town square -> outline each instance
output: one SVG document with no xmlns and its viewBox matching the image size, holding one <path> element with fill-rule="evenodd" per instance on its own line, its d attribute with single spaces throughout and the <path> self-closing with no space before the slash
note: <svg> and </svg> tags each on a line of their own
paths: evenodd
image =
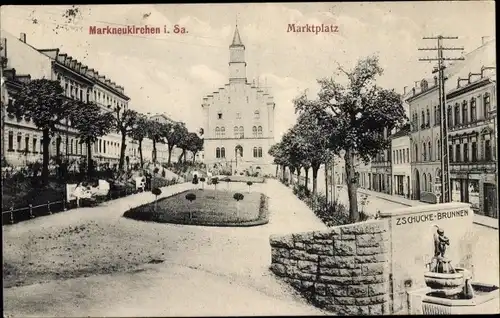
<svg viewBox="0 0 500 318">
<path fill-rule="evenodd" d="M 169 4 L 34 6 L 7 5 L 1 7 L 1 47 L 3 294 L 4 317 L 88 317 L 328 315 L 388 315 L 491 314 L 500 313 L 497 161 L 496 47 L 494 2 L 424 2 Z M 438 12 L 447 12 L 447 19 L 440 19 Z"/>
</svg>

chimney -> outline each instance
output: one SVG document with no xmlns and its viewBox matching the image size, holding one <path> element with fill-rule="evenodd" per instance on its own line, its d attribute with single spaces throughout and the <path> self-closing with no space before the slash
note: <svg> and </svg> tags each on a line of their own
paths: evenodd
<svg viewBox="0 0 500 318">
<path fill-rule="evenodd" d="M 407 91 L 407 86 L 404 86 L 404 95 L 406 95 Z"/>
<path fill-rule="evenodd" d="M 414 87 L 413 86 L 412 91 L 412 92 L 414 96 L 416 92 L 416 88 Z"/>
<path fill-rule="evenodd" d="M 414 88 L 418 88 L 419 81 L 414 81 Z"/>
<path fill-rule="evenodd" d="M 483 45 L 487 42 L 488 42 L 488 41 L 490 37 L 488 36 L 482 36 L 481 38 L 482 42 L 482 46 Z"/>
<path fill-rule="evenodd" d="M 438 83 L 438 77 L 436 76 L 434 76 L 434 85 L 436 85 L 437 87 Z"/>
<path fill-rule="evenodd" d="M 20 33 L 20 40 L 24 43 L 26 43 L 26 33 Z"/>
</svg>

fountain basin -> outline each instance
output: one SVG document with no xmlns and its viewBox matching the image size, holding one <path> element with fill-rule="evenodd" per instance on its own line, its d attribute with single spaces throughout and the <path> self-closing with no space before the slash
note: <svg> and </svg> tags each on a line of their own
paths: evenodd
<svg viewBox="0 0 500 318">
<path fill-rule="evenodd" d="M 442 273 L 428 272 L 424 273 L 424 277 L 426 285 L 431 288 L 435 292 L 449 296 L 457 294 L 461 292 L 465 284 L 465 280 L 463 271 L 458 271 L 455 273 Z"/>
<path fill-rule="evenodd" d="M 500 311 L 499 297 L 500 295 L 498 286 L 487 284 L 474 282 L 472 285 L 475 295 L 472 299 L 466 299 L 460 294 L 452 296 L 444 296 L 433 291 L 425 295 L 422 300 L 422 310 L 424 315 L 436 315 L 459 314 L 498 314 Z"/>
</svg>

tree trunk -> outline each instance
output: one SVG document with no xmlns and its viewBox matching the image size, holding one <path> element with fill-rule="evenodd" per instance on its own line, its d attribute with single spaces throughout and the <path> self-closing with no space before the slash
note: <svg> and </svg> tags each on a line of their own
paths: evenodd
<svg viewBox="0 0 500 318">
<path fill-rule="evenodd" d="M 354 223 L 359 221 L 360 217 L 358 209 L 357 200 L 357 189 L 355 179 L 355 170 L 353 157 L 352 150 L 346 150 L 345 157 L 344 155 L 345 163 L 347 188 L 348 192 L 350 212 L 350 221 Z"/>
<path fill-rule="evenodd" d="M 88 152 L 87 159 L 87 178 L 90 180 L 93 174 L 92 154 L 92 144 L 89 140 L 87 143 L 86 141 L 87 149 L 87 154 Z"/>
<path fill-rule="evenodd" d="M 278 173 L 279 167 L 280 166 L 276 165 L 276 172 L 275 175 L 277 179 L 278 177 Z"/>
<path fill-rule="evenodd" d="M 153 141 L 153 152 L 152 157 L 153 157 L 152 159 L 153 163 L 156 163 L 157 157 L 156 159 L 157 154 L 156 149 L 156 142 L 154 138 Z"/>
<path fill-rule="evenodd" d="M 294 187 L 293 186 L 294 183 L 293 178 L 295 170 L 293 167 L 289 167 L 290 176 L 289 180 L 290 178 L 290 186 Z"/>
<path fill-rule="evenodd" d="M 317 178 L 319 167 L 319 165 L 315 166 L 313 164 L 312 168 L 313 176 L 313 187 L 312 194 L 313 196 L 317 194 Z"/>
<path fill-rule="evenodd" d="M 285 174 L 286 167 L 284 164 L 282 167 L 282 179 L 283 183 L 285 180 L 285 176 L 286 172 Z"/>
<path fill-rule="evenodd" d="M 193 164 L 195 164 L 195 160 L 197 152 L 192 152 L 193 156 L 193 161 L 192 159 Z"/>
<path fill-rule="evenodd" d="M 184 154 L 183 159 L 184 159 L 184 163 L 186 163 L 187 159 L 187 154 L 186 150 L 183 150 Z"/>
<path fill-rule="evenodd" d="M 169 143 L 168 148 L 168 165 L 172 164 L 171 163 L 171 155 L 173 150 L 173 146 L 171 147 Z"/>
<path fill-rule="evenodd" d="M 309 173 L 309 167 L 305 167 L 304 170 L 305 168 L 305 186 L 306 190 L 308 189 Z"/>
<path fill-rule="evenodd" d="M 50 137 L 50 133 L 48 129 L 44 129 L 43 132 L 43 154 L 42 177 L 42 181 L 45 186 L 48 182 L 49 175 L 49 171 L 48 169 L 50 157 L 49 150 L 51 138 Z"/>
<path fill-rule="evenodd" d="M 140 165 L 142 169 L 143 167 L 143 160 L 142 145 L 142 140 L 139 140 L 139 145 L 138 147 L 140 159 Z"/>
<path fill-rule="evenodd" d="M 122 135 L 121 142 L 122 140 L 120 152 L 119 167 L 119 171 L 123 171 L 125 157 L 126 145 L 126 134 L 122 132 Z"/>
<path fill-rule="evenodd" d="M 328 191 L 329 193 L 328 188 L 328 165 L 326 162 L 324 166 L 325 172 L 325 194 L 326 202 L 328 205 Z"/>
<path fill-rule="evenodd" d="M 296 169 L 297 173 L 297 185 L 300 186 L 301 182 L 300 183 L 301 179 L 300 181 L 301 172 L 301 168 L 300 167 Z"/>
</svg>

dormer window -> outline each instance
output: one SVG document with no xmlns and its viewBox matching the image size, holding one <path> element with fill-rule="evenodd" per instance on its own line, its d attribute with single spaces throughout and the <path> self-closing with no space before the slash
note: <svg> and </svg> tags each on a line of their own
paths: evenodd
<svg viewBox="0 0 500 318">
<path fill-rule="evenodd" d="M 260 117 L 260 113 L 257 109 L 254 113 L 254 117 L 255 119 L 259 119 Z"/>
<path fill-rule="evenodd" d="M 217 117 L 218 115 L 218 119 L 222 119 L 222 112 L 218 112 Z"/>
</svg>

